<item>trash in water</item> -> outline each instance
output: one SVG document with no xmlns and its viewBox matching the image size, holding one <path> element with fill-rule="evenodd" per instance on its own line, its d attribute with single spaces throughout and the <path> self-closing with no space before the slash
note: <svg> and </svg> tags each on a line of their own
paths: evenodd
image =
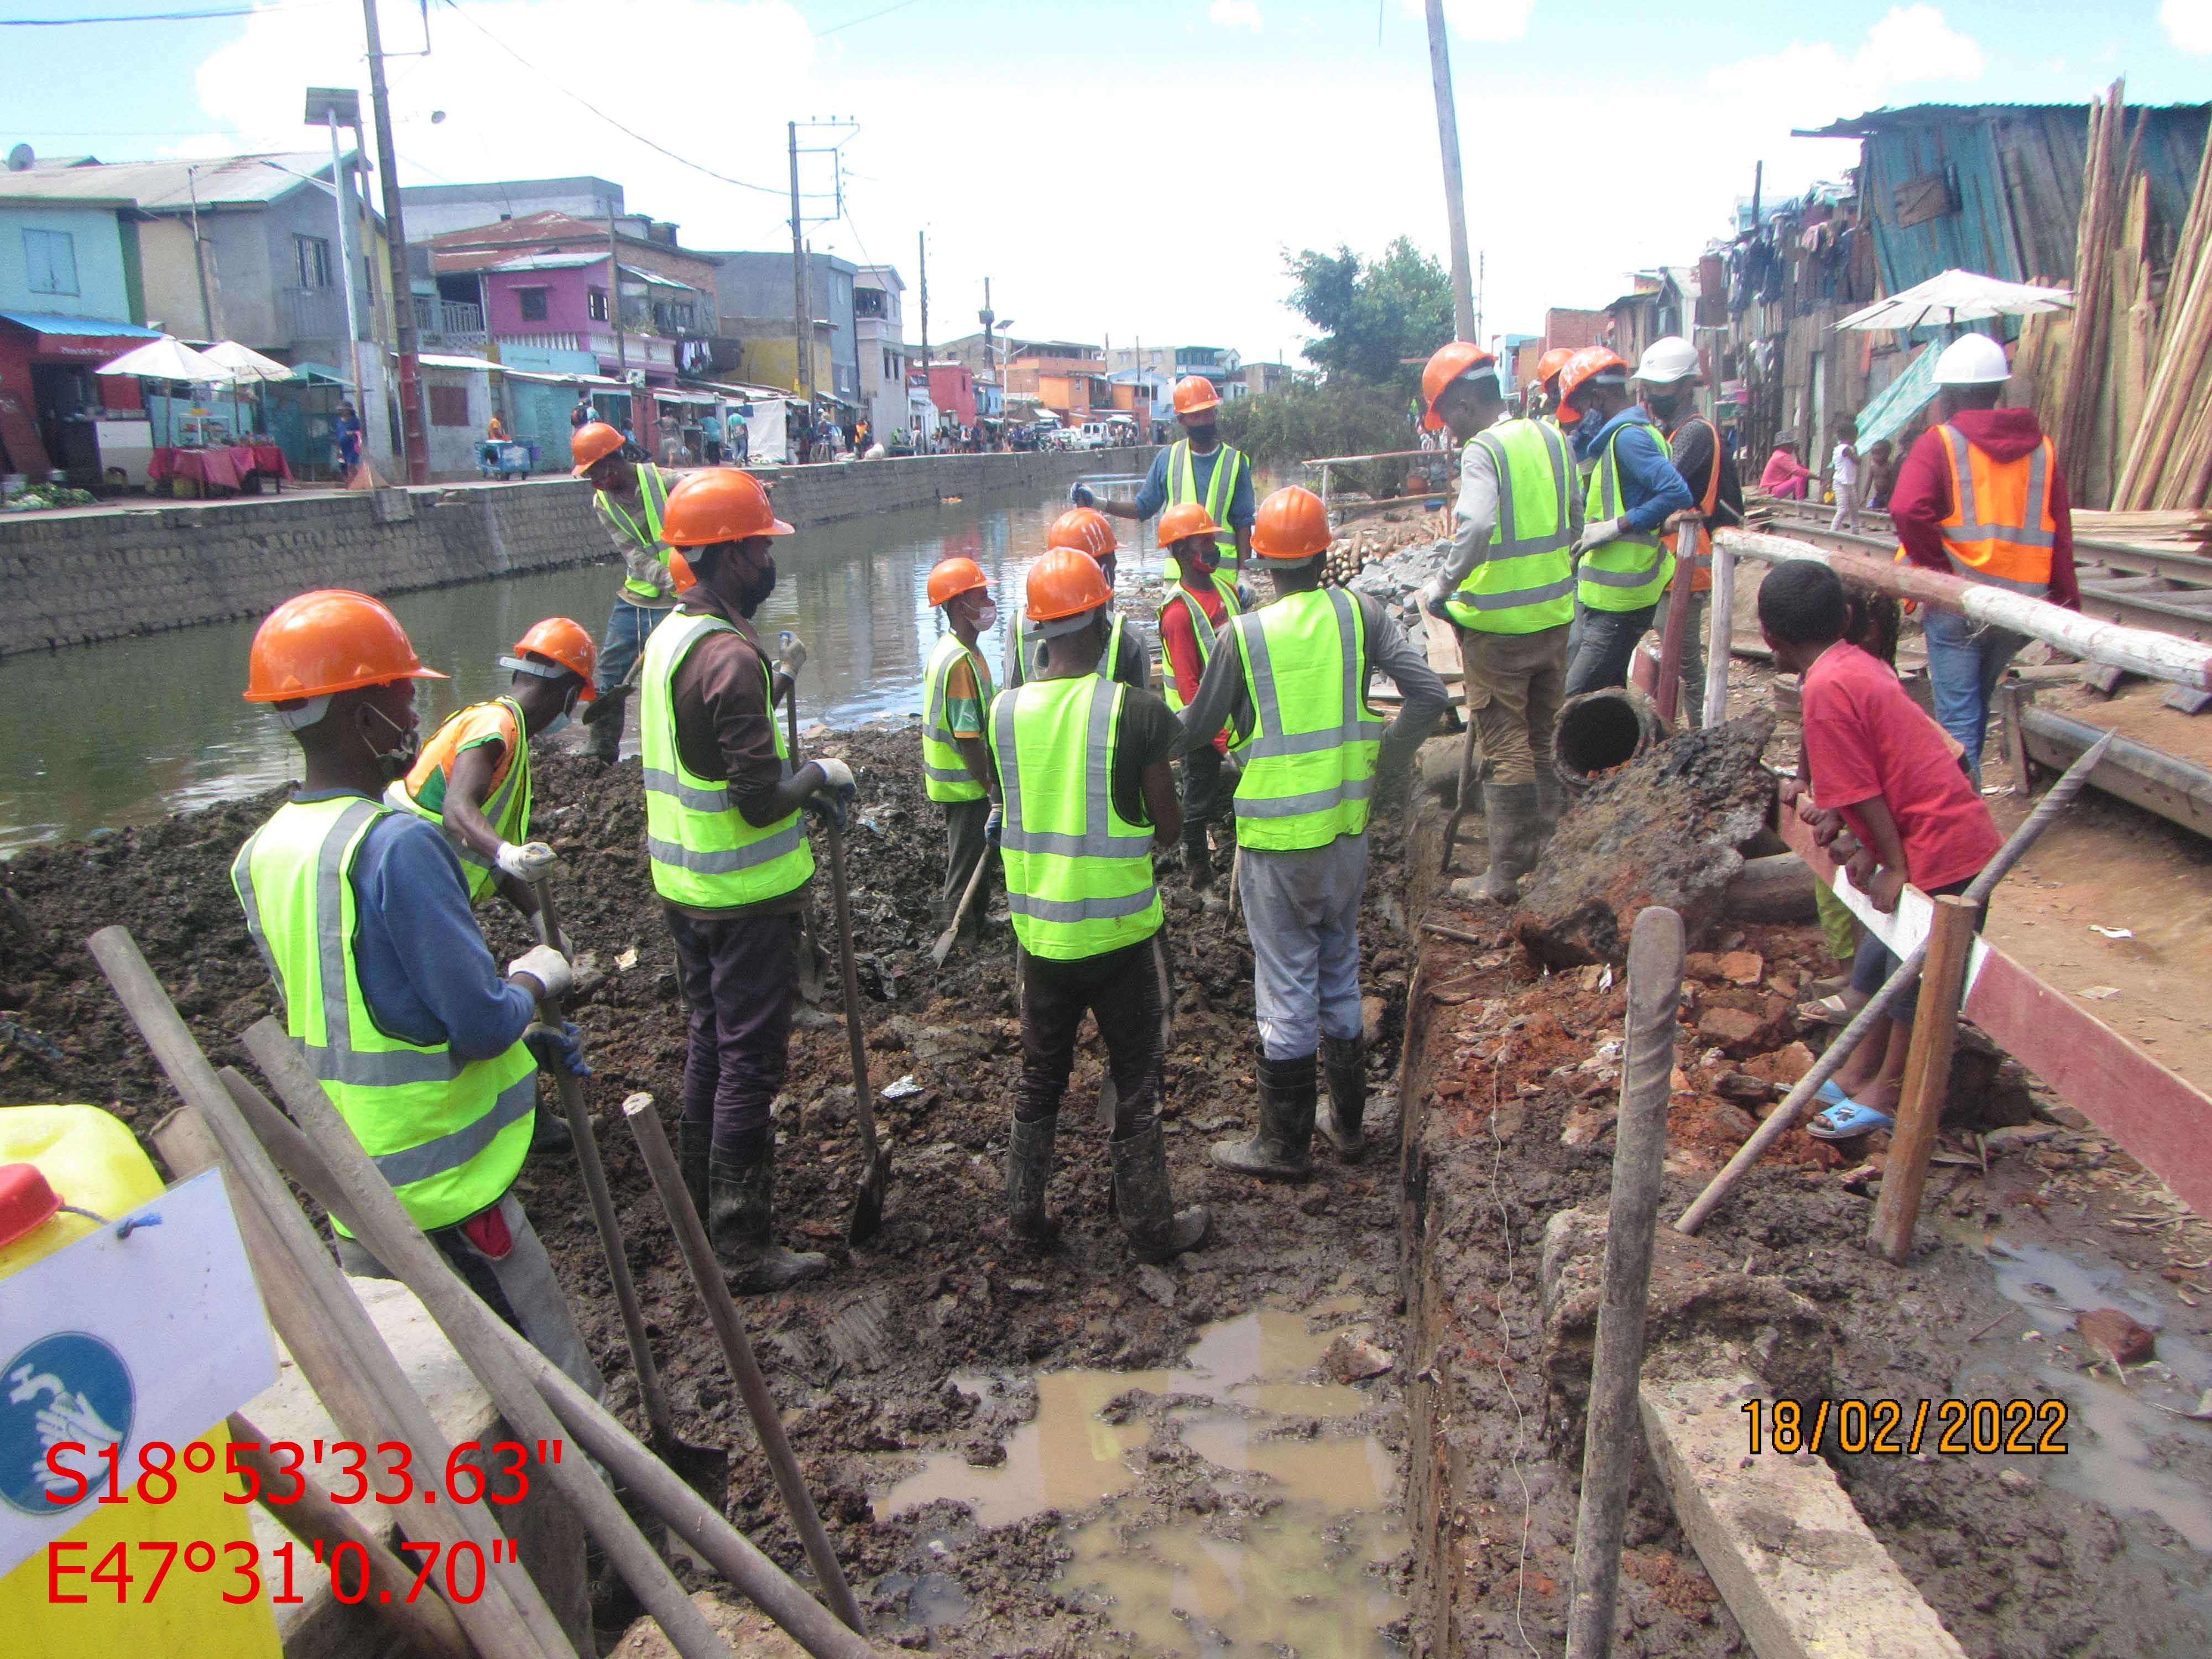
<svg viewBox="0 0 2212 1659">
<path fill-rule="evenodd" d="M 2131 928 L 2112 927 L 2097 924 L 2089 924 L 2089 930 L 2112 939 L 2129 939 L 2134 937 Z"/>
</svg>

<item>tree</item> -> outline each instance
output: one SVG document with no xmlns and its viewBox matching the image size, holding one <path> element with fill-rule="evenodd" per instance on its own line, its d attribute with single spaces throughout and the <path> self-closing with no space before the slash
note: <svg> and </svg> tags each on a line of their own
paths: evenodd
<svg viewBox="0 0 2212 1659">
<path fill-rule="evenodd" d="M 1345 376 L 1379 386 L 1413 387 L 1419 372 L 1402 360 L 1424 358 L 1454 336 L 1453 306 L 1449 276 L 1438 262 L 1401 236 L 1392 241 L 1378 258 L 1366 262 L 1341 244 L 1333 255 L 1309 249 L 1286 259 L 1291 306 L 1322 333 L 1303 354 L 1332 379 Z"/>
</svg>

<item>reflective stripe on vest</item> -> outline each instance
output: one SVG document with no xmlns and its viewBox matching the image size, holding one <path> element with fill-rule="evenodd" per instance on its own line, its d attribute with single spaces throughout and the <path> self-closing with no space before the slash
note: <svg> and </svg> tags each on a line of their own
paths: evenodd
<svg viewBox="0 0 2212 1659">
<path fill-rule="evenodd" d="M 993 694 L 992 681 L 979 653 L 963 646 L 957 635 L 948 631 L 939 638 L 926 666 L 926 691 L 922 744 L 926 794 L 939 803 L 984 799 L 987 792 L 969 769 L 956 738 L 946 724 L 947 685 L 952 667 L 964 657 L 969 662 L 978 693 L 978 713 L 989 708 Z"/>
<path fill-rule="evenodd" d="M 644 519 L 642 525 L 616 501 L 604 492 L 599 496 L 604 508 L 640 546 L 666 566 L 668 551 L 660 545 L 659 537 L 668 486 L 657 468 L 649 463 L 640 463 L 635 469 Z M 623 591 L 657 603 L 665 597 L 658 587 L 634 578 L 625 578 Z"/>
<path fill-rule="evenodd" d="M 1228 630 L 1236 640 L 1255 720 L 1253 732 L 1234 748 L 1245 764 L 1234 800 L 1240 844 L 1263 850 L 1302 849 L 1328 845 L 1340 836 L 1364 831 L 1382 722 L 1363 702 L 1367 665 L 1364 614 L 1351 594 L 1332 588 L 1291 594 L 1234 621 Z"/>
<path fill-rule="evenodd" d="M 526 726 L 519 703 L 508 697 L 494 700 L 509 711 L 517 735 L 507 774 L 480 807 L 482 815 L 503 841 L 519 844 L 527 840 L 532 800 L 530 754 Z M 445 824 L 442 808 L 434 811 L 420 802 L 410 790 L 412 775 L 391 784 L 385 794 L 386 804 L 439 824 L 460 862 L 472 904 L 491 890 L 500 874 L 493 861 Z M 474 705 L 449 718 L 425 746 L 416 772 L 428 778 L 427 763 L 444 771 L 450 788 L 450 765 L 458 755 L 439 756 L 440 739 L 482 705 Z"/>
<path fill-rule="evenodd" d="M 1165 472 L 1168 506 L 1185 501 L 1202 501 L 1213 524 L 1227 526 L 1226 514 L 1234 499 L 1237 477 L 1249 465 L 1243 453 L 1224 443 L 1218 446 L 1216 460 L 1202 498 L 1195 483 L 1195 465 L 1190 441 L 1184 438 L 1171 447 Z M 1234 533 L 1217 541 L 1222 562 L 1234 568 L 1238 562 Z M 1165 564 L 1179 568 L 1179 562 L 1170 556 Z M 1175 580 L 1176 571 L 1171 569 L 1165 580 Z"/>
<path fill-rule="evenodd" d="M 1626 613 L 1656 605 L 1673 574 L 1673 557 L 1655 532 L 1624 532 L 1620 537 L 1582 556 L 1577 567 L 1577 599 L 1592 609 Z M 1586 499 L 1586 521 L 1592 523 L 1619 517 L 1622 512 L 1617 450 L 1622 434 L 1631 426 L 1641 426 L 1659 448 L 1662 459 L 1670 454 L 1664 436 L 1649 423 L 1629 422 L 1614 429 L 1591 476 Z"/>
<path fill-rule="evenodd" d="M 1705 521 L 1697 526 L 1691 538 L 1692 551 L 1683 554 L 1681 531 L 1662 533 L 1661 540 L 1675 552 L 1678 560 L 1687 563 L 1692 573 L 1692 592 L 1708 592 L 1711 586 L 1711 520 L 1717 501 L 1723 461 L 1723 453 L 1717 432 L 1712 430 L 1711 423 L 1700 415 L 1686 416 L 1667 440 L 1670 456 L 1675 438 L 1693 421 L 1705 424 L 1712 435 L 1708 480 L 1697 509 Z"/>
<path fill-rule="evenodd" d="M 1200 672 L 1202 679 L 1218 636 L 1216 627 L 1201 605 L 1194 602 L 1185 586 L 1172 586 L 1158 608 L 1158 617 L 1161 625 L 1164 696 L 1170 710 L 1178 713 L 1187 705 L 1176 685 L 1173 663 L 1168 659 L 1164 640 L 1164 623 L 1170 605 L 1181 603 L 1190 618 L 1196 643 Z M 1224 627 L 1241 613 L 1235 582 L 1215 572 L 1211 581 L 1224 608 Z"/>
<path fill-rule="evenodd" d="M 723 780 L 702 777 L 685 768 L 676 738 L 673 689 L 674 675 L 695 644 L 712 633 L 737 631 L 731 623 L 714 615 L 679 609 L 648 636 L 641 673 L 641 738 L 646 800 L 647 851 L 655 890 L 673 902 L 709 908 L 730 908 L 761 902 L 794 890 L 811 878 L 815 866 L 799 811 L 762 829 L 745 821 Z M 783 726 L 770 715 L 768 721 L 787 777 L 792 767 Z M 773 694 L 767 663 L 758 657 L 767 693 Z M 765 695 L 763 707 L 772 708 L 772 695 Z"/>
<path fill-rule="evenodd" d="M 349 871 L 363 838 L 386 807 L 351 795 L 283 806 L 244 845 L 234 863 L 231 877 L 252 935 L 280 990 L 286 1024 L 333 1103 L 416 1224 L 426 1231 L 450 1226 L 495 1204 L 513 1183 L 529 1148 L 536 1095 L 536 1061 L 521 1040 L 493 1059 L 465 1061 L 444 1044 L 415 1045 L 379 1030 L 359 986 L 351 945 L 360 926 Z"/>
<path fill-rule="evenodd" d="M 1065 960 L 1087 958 L 1139 942 L 1158 930 L 1163 914 L 1153 878 L 1151 830 L 1121 817 L 1111 799 L 1112 757 L 1128 688 L 1092 674 L 1037 681 L 999 695 L 991 708 L 990 739 L 1003 788 L 1005 817 L 1000 842 L 1013 927 L 1024 948 L 1040 957 Z"/>
<path fill-rule="evenodd" d="M 1008 690 L 1017 689 L 1030 681 L 1036 670 L 1036 651 L 1045 640 L 1036 625 L 1024 620 L 1011 637 L 1006 672 Z M 1102 675 L 1110 679 L 1117 678 L 1125 629 L 1125 617 L 1117 611 L 1112 613 L 1107 640 L 1100 661 Z M 1132 689 L 1146 689 L 1140 685 Z"/>
<path fill-rule="evenodd" d="M 1497 481 L 1497 519 L 1489 541 L 1458 589 L 1446 599 L 1445 608 L 1459 625 L 1472 631 L 1521 635 L 1571 624 L 1576 586 L 1571 554 L 1571 502 L 1573 473 L 1560 434 L 1536 421 L 1507 421 L 1469 441 L 1490 455 Z"/>
<path fill-rule="evenodd" d="M 1974 445 L 1956 427 L 1947 423 L 1936 428 L 1949 463 L 1954 499 L 1952 509 L 1938 524 L 1952 568 L 1957 574 L 2038 599 L 2048 598 L 2057 526 L 2050 507 L 2050 478 L 2056 456 L 2051 440 L 2044 437 L 2027 455 L 2002 462 Z"/>
</svg>

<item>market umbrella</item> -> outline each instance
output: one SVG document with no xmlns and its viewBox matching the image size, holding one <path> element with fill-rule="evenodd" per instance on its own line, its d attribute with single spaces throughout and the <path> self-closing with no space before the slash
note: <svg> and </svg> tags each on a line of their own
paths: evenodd
<svg viewBox="0 0 2212 1659">
<path fill-rule="evenodd" d="M 268 357 L 237 342 L 227 340 L 211 345 L 198 355 L 227 370 L 226 378 L 240 385 L 298 379 L 300 371 Z"/>
<path fill-rule="evenodd" d="M 1953 325 L 2002 316 L 2021 316 L 2071 309 L 2074 302 L 2070 290 L 2007 281 L 1954 268 L 1848 315 L 1833 325 L 1838 329 L 1903 331 L 1931 326 Z"/>
<path fill-rule="evenodd" d="M 183 382 L 228 385 L 235 379 L 231 370 L 205 354 L 194 350 L 173 337 L 165 336 L 99 367 L 94 372 L 100 375 L 127 375 Z"/>
</svg>

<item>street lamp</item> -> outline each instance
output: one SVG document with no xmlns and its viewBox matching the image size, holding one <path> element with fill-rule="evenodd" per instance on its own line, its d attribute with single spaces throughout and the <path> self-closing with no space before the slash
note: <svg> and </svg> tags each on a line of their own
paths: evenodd
<svg viewBox="0 0 2212 1659">
<path fill-rule="evenodd" d="M 337 133 L 341 122 L 360 131 L 359 93 L 352 88 L 309 88 L 306 96 L 305 122 L 327 125 L 331 156 L 331 189 L 336 209 L 339 262 L 342 272 L 355 397 L 361 405 L 366 405 L 366 392 L 362 381 L 360 340 L 344 193 L 340 185 L 342 161 Z"/>
</svg>

